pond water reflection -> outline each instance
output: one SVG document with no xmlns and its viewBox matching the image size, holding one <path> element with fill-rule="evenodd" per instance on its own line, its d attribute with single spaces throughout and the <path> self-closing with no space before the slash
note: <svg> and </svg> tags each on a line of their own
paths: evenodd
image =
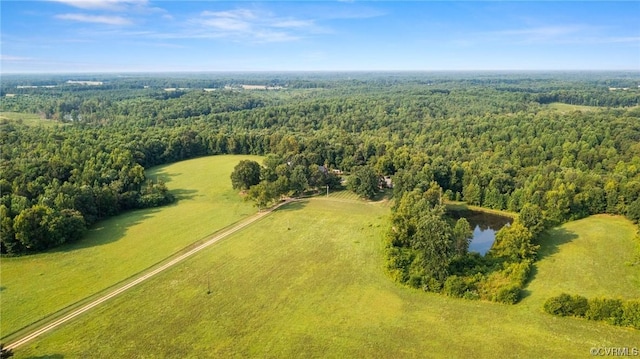
<svg viewBox="0 0 640 359">
<path fill-rule="evenodd" d="M 483 255 L 491 248 L 495 239 L 496 232 L 504 226 L 509 225 L 513 222 L 512 218 L 479 211 L 465 210 L 449 210 L 446 214 L 455 219 L 466 218 L 473 230 L 473 237 L 468 248 L 470 252 L 477 252 Z"/>
</svg>

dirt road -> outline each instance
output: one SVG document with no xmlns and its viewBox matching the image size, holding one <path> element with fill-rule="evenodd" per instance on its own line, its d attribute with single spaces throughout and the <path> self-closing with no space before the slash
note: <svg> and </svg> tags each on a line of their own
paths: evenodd
<svg viewBox="0 0 640 359">
<path fill-rule="evenodd" d="M 295 200 L 287 200 L 266 211 L 262 211 L 219 233 L 192 249 L 185 253 L 177 255 L 168 262 L 157 268 L 141 275 L 133 281 L 121 286 L 81 307 L 76 309 L 60 318 L 50 322 L 29 333 L 15 341 L 5 346 L 5 348 L 14 349 L 36 338 L 41 335 L 54 329 L 110 299 L 147 280 L 197 253 L 220 240 L 246 227 L 269 214 L 276 209 Z"/>
</svg>

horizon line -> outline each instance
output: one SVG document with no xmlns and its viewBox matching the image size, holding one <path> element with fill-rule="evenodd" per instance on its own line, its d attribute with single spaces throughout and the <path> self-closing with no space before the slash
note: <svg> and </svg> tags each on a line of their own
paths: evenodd
<svg viewBox="0 0 640 359">
<path fill-rule="evenodd" d="M 636 69 L 438 69 L 428 70 L 422 69 L 400 70 L 393 70 L 389 69 L 385 70 L 154 70 L 150 71 L 132 70 L 113 71 L 109 70 L 81 71 L 64 71 L 56 72 L 44 71 L 6 72 L 0 71 L 0 76 L 11 75 L 70 75 L 93 74 L 196 74 L 200 73 L 219 74 L 231 73 L 235 74 L 242 73 L 468 73 L 472 72 L 491 73 L 535 73 L 580 72 L 640 72 L 640 68 Z"/>
</svg>

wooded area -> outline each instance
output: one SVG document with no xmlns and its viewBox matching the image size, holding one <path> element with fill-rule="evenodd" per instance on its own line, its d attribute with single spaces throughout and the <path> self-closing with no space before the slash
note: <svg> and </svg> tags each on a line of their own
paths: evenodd
<svg viewBox="0 0 640 359">
<path fill-rule="evenodd" d="M 371 197 L 370 175 L 392 177 L 397 208 L 405 197 L 439 187 L 444 199 L 463 200 L 470 204 L 519 212 L 526 208 L 539 210 L 545 227 L 597 213 L 622 214 L 636 222 L 640 219 L 640 100 L 637 73 L 473 74 L 419 73 L 379 74 L 266 74 L 184 75 L 115 77 L 106 75 L 82 76 L 83 80 L 104 81 L 99 87 L 67 83 L 67 76 L 7 76 L 2 80 L 0 111 L 37 114 L 56 126 L 32 126 L 15 119 L 0 121 L 1 251 L 6 254 L 19 254 L 43 250 L 81 237 L 84 229 L 98 220 L 130 209 L 163 205 L 174 200 L 162 181 L 145 177 L 144 168 L 200 156 L 216 154 L 270 154 L 261 175 L 263 193 L 301 192 L 328 185 L 339 185 L 330 170 L 340 170 L 362 176 L 352 188 L 364 197 Z M 242 90 L 241 84 L 281 86 L 279 90 Z M 547 105 L 553 102 L 594 107 L 562 110 Z M 458 238 L 453 227 L 443 237 Z M 433 225 L 425 219 L 417 228 Z"/>
</svg>

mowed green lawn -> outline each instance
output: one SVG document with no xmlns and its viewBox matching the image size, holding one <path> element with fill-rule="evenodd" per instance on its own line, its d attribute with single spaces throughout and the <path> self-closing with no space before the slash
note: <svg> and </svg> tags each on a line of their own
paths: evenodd
<svg viewBox="0 0 640 359">
<path fill-rule="evenodd" d="M 247 158 L 261 161 L 259 157 L 245 156 L 215 156 L 195 159 L 152 169 L 146 175 L 151 178 L 163 178 L 178 200 L 175 204 L 160 208 L 133 211 L 98 223 L 81 241 L 40 254 L 13 258 L 2 258 L 2 270 L 0 298 L 1 321 L 0 334 L 4 337 L 50 314 L 117 283 L 151 266 L 192 243 L 204 238 L 213 232 L 256 212 L 251 203 L 243 201 L 237 192 L 231 189 L 230 174 L 239 161 Z"/>
<path fill-rule="evenodd" d="M 383 238 L 389 209 L 384 203 L 374 204 L 355 201 L 336 195 L 337 198 L 317 198 L 283 207 L 267 217 L 201 252 L 177 266 L 36 341 L 16 350 L 16 357 L 36 357 L 51 356 L 104 358 L 117 357 L 173 358 L 238 357 L 366 358 L 441 357 L 496 358 L 502 357 L 547 358 L 587 358 L 593 346 L 637 346 L 640 341 L 640 331 L 572 318 L 559 318 L 543 313 L 540 307 L 525 304 L 509 305 L 449 298 L 399 286 L 384 275 Z M 542 279 L 558 284 L 558 279 L 541 276 L 545 269 L 541 267 L 530 288 Z M 614 222 L 602 224 L 608 228 L 621 222 L 613 218 Z"/>
</svg>

